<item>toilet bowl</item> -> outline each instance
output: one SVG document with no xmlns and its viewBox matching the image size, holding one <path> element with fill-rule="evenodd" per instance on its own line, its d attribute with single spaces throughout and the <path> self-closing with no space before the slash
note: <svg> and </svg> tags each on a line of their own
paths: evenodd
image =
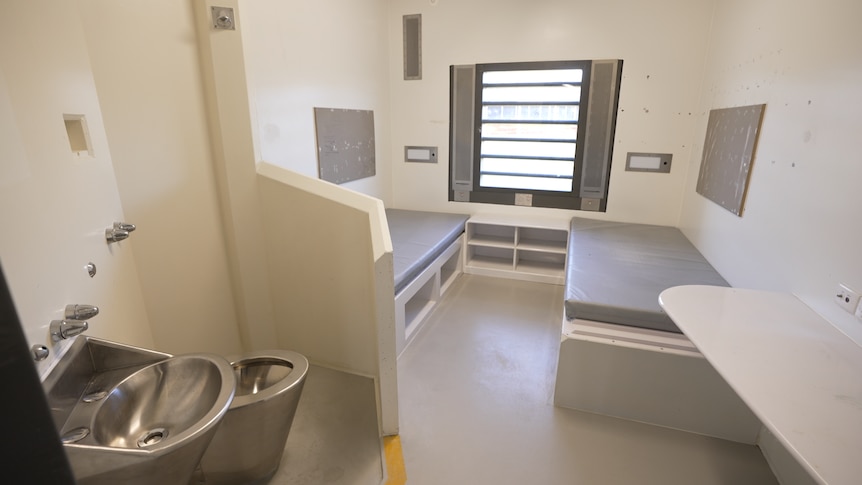
<svg viewBox="0 0 862 485">
<path fill-rule="evenodd" d="M 308 369 L 308 360 L 297 352 L 277 350 L 257 352 L 229 359 L 236 375 L 237 386 L 234 399 L 200 462 L 200 469 L 206 484 L 243 484 L 262 483 L 270 479 L 278 468 L 300 397 Z"/>
</svg>

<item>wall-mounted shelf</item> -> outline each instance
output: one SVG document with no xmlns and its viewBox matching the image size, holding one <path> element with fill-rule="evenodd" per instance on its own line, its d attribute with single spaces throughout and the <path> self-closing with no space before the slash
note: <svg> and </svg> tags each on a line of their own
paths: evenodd
<svg viewBox="0 0 862 485">
<path fill-rule="evenodd" d="M 501 277 L 564 285 L 569 222 L 564 219 L 513 219 L 489 216 L 474 216 L 467 220 L 464 256 L 464 273 Z"/>
</svg>

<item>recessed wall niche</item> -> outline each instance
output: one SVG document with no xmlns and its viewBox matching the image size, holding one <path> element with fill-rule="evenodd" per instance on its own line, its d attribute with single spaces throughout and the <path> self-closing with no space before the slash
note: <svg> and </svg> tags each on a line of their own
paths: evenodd
<svg viewBox="0 0 862 485">
<path fill-rule="evenodd" d="M 64 114 L 63 116 L 68 139 L 72 153 L 78 157 L 85 156 L 93 156 L 86 119 L 84 115 L 68 114 Z"/>
</svg>

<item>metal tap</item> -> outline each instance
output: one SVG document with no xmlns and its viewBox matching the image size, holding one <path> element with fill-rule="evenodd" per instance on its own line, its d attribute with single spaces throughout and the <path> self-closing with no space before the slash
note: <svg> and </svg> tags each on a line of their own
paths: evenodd
<svg viewBox="0 0 862 485">
<path fill-rule="evenodd" d="M 49 328 L 52 340 L 56 342 L 60 340 L 71 338 L 82 333 L 88 329 L 88 324 L 87 320 L 98 315 L 99 311 L 97 306 L 85 304 L 70 304 L 65 307 L 64 316 L 64 320 L 54 320 L 50 323 Z"/>
<path fill-rule="evenodd" d="M 123 222 L 115 222 L 113 225 L 105 230 L 106 239 L 109 243 L 121 241 L 129 237 L 130 233 L 136 229 L 136 225 Z"/>
<path fill-rule="evenodd" d="M 70 304 L 65 307 L 64 317 L 67 319 L 76 320 L 87 320 L 96 316 L 99 312 L 99 308 L 93 305 L 83 304 Z"/>
<path fill-rule="evenodd" d="M 79 320 L 69 319 L 64 320 L 52 320 L 49 327 L 52 340 L 56 342 L 73 337 L 82 333 L 88 329 L 88 322 Z"/>
</svg>

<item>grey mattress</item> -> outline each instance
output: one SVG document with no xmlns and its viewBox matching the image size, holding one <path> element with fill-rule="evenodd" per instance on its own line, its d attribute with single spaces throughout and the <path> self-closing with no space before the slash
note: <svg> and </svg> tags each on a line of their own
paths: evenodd
<svg viewBox="0 0 862 485">
<path fill-rule="evenodd" d="M 463 233 L 468 215 L 393 209 L 385 209 L 393 247 L 395 293 L 397 294 Z"/>
<path fill-rule="evenodd" d="M 665 289 L 680 285 L 698 284 L 720 286 L 730 286 L 686 238 L 679 229 L 672 227 L 590 220 L 576 217 L 572 219 L 568 252 L 565 301 L 566 318 L 576 318 L 681 333 L 659 305 L 658 296 Z"/>
</svg>

